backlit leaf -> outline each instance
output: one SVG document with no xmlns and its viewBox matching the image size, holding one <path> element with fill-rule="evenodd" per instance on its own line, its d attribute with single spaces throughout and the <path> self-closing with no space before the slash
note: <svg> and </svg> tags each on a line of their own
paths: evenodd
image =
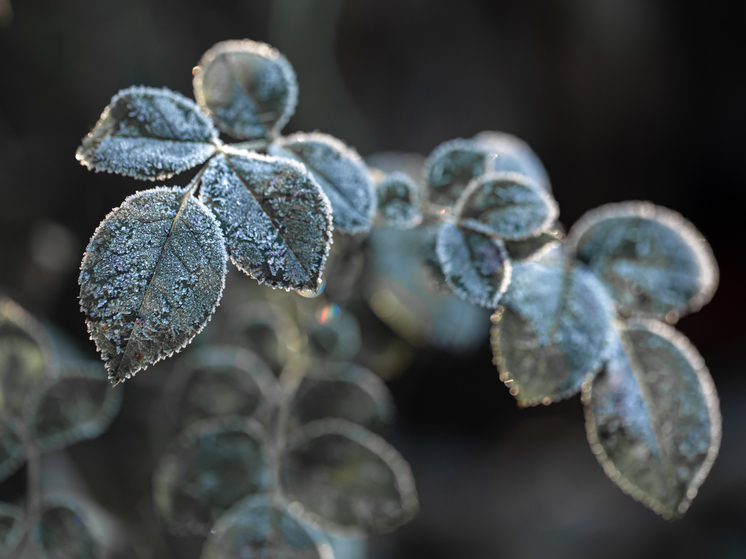
<svg viewBox="0 0 746 559">
<path fill-rule="evenodd" d="M 239 139 L 274 138 L 293 114 L 297 103 L 298 89 L 294 71 L 286 58 L 275 49 L 266 44 L 247 40 L 233 40 L 218 43 L 205 53 L 194 71 L 194 90 L 195 98 L 204 111 L 213 118 L 221 130 Z"/>
<path fill-rule="evenodd" d="M 640 319 L 617 325 L 613 353 L 600 373 L 584 389 L 588 438 L 594 452 L 609 476 L 624 491 L 665 517 L 674 518 L 684 514 L 708 473 L 717 455 L 721 437 L 721 419 L 716 391 L 703 360 L 689 340 L 669 326 L 656 321 Z"/>
<path fill-rule="evenodd" d="M 573 226 L 568 235 L 566 249 L 580 261 L 590 266 L 609 290 L 624 314 L 651 316 L 675 322 L 679 316 L 698 309 L 710 300 L 716 289 L 718 281 L 718 267 L 709 245 L 693 225 L 676 212 L 646 202 L 626 202 L 607 205 L 587 213 Z"/>
<path fill-rule="evenodd" d="M 98 557 L 97 546 L 86 524 L 85 518 L 86 514 L 76 502 L 66 499 L 44 503 L 40 517 L 33 525 L 30 532 L 32 544 L 42 559 L 94 559 Z"/>
<path fill-rule="evenodd" d="M 249 496 L 237 503 L 222 516 L 215 525 L 205 543 L 200 559 L 258 559 L 262 558 L 281 559 L 334 559 L 331 546 L 327 540 L 293 516 L 288 510 L 277 505 L 272 505 L 266 495 Z"/>
<path fill-rule="evenodd" d="M 596 278 L 587 270 L 578 266 L 569 268 L 569 263 L 561 262 L 546 263 L 514 263 L 511 285 L 503 298 L 495 317 L 496 322 L 492 329 L 492 346 L 501 379 L 522 406 L 550 403 L 577 393 L 587 375 L 596 373 L 601 367 L 611 336 L 610 320 L 613 316 L 613 304 Z"/>
<path fill-rule="evenodd" d="M 367 168 L 356 151 L 330 135 L 318 133 L 296 133 L 271 144 L 268 151 L 273 155 L 292 158 L 304 164 L 311 173 L 329 199 L 333 213 L 334 228 L 346 233 L 364 233 L 370 229 L 373 216 L 376 210 L 376 190 L 369 176 Z"/>
<path fill-rule="evenodd" d="M 551 186 L 546 170 L 538 157 L 524 141 L 512 135 L 506 133 L 493 131 L 482 131 L 474 137 L 473 141 L 492 155 L 489 161 L 489 167 L 491 171 L 506 172 L 515 172 L 523 174 L 551 194 Z"/>
<path fill-rule="evenodd" d="M 12 557 L 11 552 L 13 552 L 23 539 L 25 532 L 24 517 L 23 508 L 8 503 L 0 502 L 0 555 L 3 557 Z"/>
<path fill-rule="evenodd" d="M 508 239 L 503 240 L 507 253 L 512 261 L 529 260 L 539 259 L 550 251 L 559 246 L 564 237 L 558 230 L 550 229 L 532 237 L 517 241 L 508 240 Z"/>
<path fill-rule="evenodd" d="M 502 242 L 480 233 L 463 229 L 451 223 L 444 223 L 440 226 L 437 236 L 436 252 L 446 280 L 456 294 L 474 303 L 484 307 L 494 309 L 509 286 L 512 268 Z"/>
<path fill-rule="evenodd" d="M 67 366 L 58 378 L 50 379 L 37 389 L 30 402 L 26 417 L 29 433 L 44 452 L 57 450 L 84 440 L 95 438 L 105 432 L 119 411 L 122 401 L 122 389 L 112 389 L 108 382 L 106 373 L 100 362 L 82 363 Z"/>
<path fill-rule="evenodd" d="M 271 476 L 263 447 L 264 441 L 260 425 L 251 419 L 232 417 L 223 419 L 207 420 L 190 426 L 169 446 L 160 459 L 153 478 L 154 500 L 157 510 L 172 532 L 179 534 L 208 534 L 215 521 L 234 503 L 245 496 L 266 491 L 269 485 Z"/>
<path fill-rule="evenodd" d="M 357 425 L 341 419 L 325 419 L 308 424 L 280 457 L 279 482 L 286 499 L 298 502 L 296 513 L 301 519 L 330 533 L 349 534 L 377 533 L 390 531 L 411 520 L 418 512 L 418 500 L 410 468 L 398 452 L 380 437 Z"/>
<path fill-rule="evenodd" d="M 377 187 L 378 203 L 379 211 L 388 225 L 405 229 L 413 227 L 421 221 L 422 217 L 419 207 L 419 188 L 412 178 L 402 172 L 394 172 L 387 176 Z"/>
<path fill-rule="evenodd" d="M 93 130 L 84 138 L 76 153 L 76 158 L 89 169 L 116 173 L 140 179 L 157 180 L 165 179 L 203 163 L 216 151 L 218 133 L 209 118 L 205 117 L 193 101 L 166 88 L 132 87 L 119 92 L 105 109 Z"/>
<path fill-rule="evenodd" d="M 94 233 L 83 260 L 79 277 L 81 310 L 85 313 L 89 332 L 104 360 L 111 380 L 115 384 L 185 347 L 204 326 L 214 311 L 221 297 L 226 269 L 227 256 L 219 225 L 208 209 L 184 189 L 171 189 L 162 187 L 134 194 L 107 216 Z"/>
<path fill-rule="evenodd" d="M 491 173 L 478 178 L 470 183 L 457 203 L 455 210 L 460 223 L 464 226 L 489 234 L 512 240 L 520 240 L 535 236 L 550 227 L 558 217 L 559 209 L 554 199 L 529 179 L 516 173 Z"/>
<path fill-rule="evenodd" d="M 428 157 L 423 168 L 423 175 L 427 190 L 428 198 L 434 203 L 446 206 L 454 205 L 472 179 L 482 175 L 489 171 L 488 162 L 491 158 L 485 150 L 472 140 L 455 139 L 440 144 Z"/>
<path fill-rule="evenodd" d="M 228 251 L 232 261 L 237 267 L 261 283 L 289 290 L 304 289 L 315 289 L 320 285 L 322 272 L 331 243 L 331 218 L 329 202 L 309 173 L 300 164 L 286 159 L 228 150 L 208 163 L 203 177 L 201 197 L 205 204 L 214 211 L 222 228 Z"/>
</svg>

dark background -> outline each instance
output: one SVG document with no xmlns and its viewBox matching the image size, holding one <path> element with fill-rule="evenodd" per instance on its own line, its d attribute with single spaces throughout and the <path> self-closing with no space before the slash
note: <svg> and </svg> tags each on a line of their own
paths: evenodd
<svg viewBox="0 0 746 559">
<path fill-rule="evenodd" d="M 0 0 L 0 289 L 41 318 L 54 322 L 94 356 L 77 303 L 77 266 L 87 241 L 101 219 L 130 193 L 150 186 L 127 178 L 89 172 L 75 161 L 74 151 L 115 92 L 133 84 L 168 87 L 192 97 L 191 70 L 205 50 L 220 40 L 243 38 L 265 41 L 280 49 L 296 68 L 300 86 L 299 108 L 286 130 L 321 130 L 347 140 L 365 156 L 380 150 L 428 153 L 442 141 L 486 130 L 504 130 L 527 140 L 545 162 L 566 226 L 597 205 L 629 199 L 649 200 L 681 212 L 709 238 L 720 266 L 721 285 L 712 303 L 678 323 L 707 360 L 721 398 L 724 428 L 721 455 L 684 520 L 665 522 L 621 492 L 605 476 L 586 444 L 579 398 L 545 408 L 519 410 L 498 379 L 487 346 L 468 359 L 457 359 L 433 350 L 421 351 L 411 368 L 391 384 L 401 415 L 391 440 L 413 466 L 423 510 L 414 523 L 369 543 L 374 558 L 689 557 L 746 558 L 746 383 L 743 357 L 746 272 L 742 233 L 746 110 L 744 74 L 746 3 L 624 0 L 449 0 L 29 0 Z M 70 452 L 104 507 L 116 508 L 116 498 L 106 496 L 107 477 L 89 465 L 84 444 Z M 112 449 L 123 434 L 119 419 L 108 435 Z"/>
</svg>

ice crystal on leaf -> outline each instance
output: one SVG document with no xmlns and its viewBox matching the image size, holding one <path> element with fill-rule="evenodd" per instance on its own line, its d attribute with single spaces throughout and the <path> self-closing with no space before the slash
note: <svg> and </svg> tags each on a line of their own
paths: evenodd
<svg viewBox="0 0 746 559">
<path fill-rule="evenodd" d="M 421 221 L 422 217 L 419 207 L 420 200 L 419 189 L 413 179 L 403 172 L 394 172 L 387 176 L 377 187 L 378 209 L 387 224 L 396 227 L 404 229 L 410 228 L 416 225 Z"/>
<path fill-rule="evenodd" d="M 455 204 L 470 181 L 488 171 L 488 154 L 472 140 L 454 139 L 441 144 L 429 155 L 423 167 L 423 177 L 426 184 L 428 197 L 434 203 L 447 206 Z"/>
</svg>

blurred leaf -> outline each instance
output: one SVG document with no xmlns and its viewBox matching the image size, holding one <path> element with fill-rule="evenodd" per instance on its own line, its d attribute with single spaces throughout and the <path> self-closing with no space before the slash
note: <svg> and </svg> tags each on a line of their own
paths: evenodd
<svg viewBox="0 0 746 559">
<path fill-rule="evenodd" d="M 318 288 L 331 241 L 332 216 L 328 202 L 317 184 L 301 165 L 287 159 L 229 150 L 210 161 L 203 176 L 201 198 L 208 207 L 214 211 L 222 228 L 231 260 L 241 270 L 261 283 L 290 290 Z"/>
<path fill-rule="evenodd" d="M 557 204 L 547 193 L 529 179 L 516 173 L 491 173 L 478 178 L 470 183 L 458 201 L 455 210 L 461 225 L 477 230 L 489 235 L 496 235 L 503 238 L 514 240 L 526 239 L 537 235 L 551 226 L 557 218 L 559 211 Z"/>
<path fill-rule="evenodd" d="M 613 304 L 596 278 L 588 271 L 578 266 L 569 268 L 569 263 L 562 262 L 542 263 L 515 263 L 511 283 L 496 314 L 497 321 L 492 329 L 492 345 L 501 380 L 508 386 L 520 405 L 546 404 L 571 396 L 579 391 L 586 376 L 597 372 L 603 363 L 611 335 L 610 321 L 613 317 Z"/>
<path fill-rule="evenodd" d="M 285 450 L 280 458 L 279 479 L 281 489 L 288 501 L 297 501 L 298 510 L 292 510 L 303 520 L 333 534 L 357 534 L 378 533 L 390 531 L 410 521 L 418 511 L 419 505 L 410 468 L 398 452 L 380 437 L 344 419 L 323 419 L 307 425 L 298 437 Z"/>
<path fill-rule="evenodd" d="M 154 473 L 153 482 L 154 500 L 157 511 L 173 533 L 183 535 L 189 534 L 206 535 L 218 517 L 238 500 L 248 495 L 266 491 L 270 483 L 271 475 L 263 448 L 264 440 L 260 425 L 251 419 L 231 417 L 222 419 L 207 420 L 191 425 L 164 452 Z"/>
<path fill-rule="evenodd" d="M 325 313 L 323 307 L 321 311 L 325 314 L 318 316 L 307 325 L 307 331 L 312 351 L 317 357 L 339 360 L 353 359 L 360 349 L 362 343 L 359 324 L 353 313 L 344 310 L 340 310 L 338 305 L 329 305 Z"/>
<path fill-rule="evenodd" d="M 444 275 L 449 285 L 457 295 L 483 307 L 494 309 L 509 286 L 512 269 L 502 242 L 478 232 L 469 231 L 450 223 L 444 223 L 440 226 L 437 236 L 436 252 Z"/>
<path fill-rule="evenodd" d="M 364 233 L 370 230 L 372 219 L 376 210 L 376 192 L 367 168 L 355 150 L 347 146 L 341 141 L 329 135 L 317 133 L 297 133 L 277 141 L 269 146 L 269 153 L 276 156 L 287 157 L 301 162 L 307 167 L 328 198 L 332 209 L 334 228 L 345 233 Z"/>
<path fill-rule="evenodd" d="M 237 503 L 218 520 L 206 541 L 200 559 L 334 559 L 331 546 L 327 540 L 290 514 L 289 510 L 271 504 L 265 495 L 249 496 Z"/>
<path fill-rule="evenodd" d="M 121 206 L 110 213 L 98 227 L 87 248 L 79 275 L 81 309 L 85 314 L 89 332 L 104 360 L 113 384 L 117 384 L 150 365 L 184 348 L 204 326 L 214 311 L 222 294 L 227 257 L 219 225 L 209 210 L 186 190 L 161 188 L 140 192 L 127 198 Z"/>
<path fill-rule="evenodd" d="M 528 145 L 520 139 L 507 133 L 492 131 L 482 131 L 472 139 L 478 145 L 494 156 L 489 159 L 488 167 L 491 171 L 506 172 L 516 172 L 524 175 L 550 194 L 552 190 L 546 170 L 538 157 Z"/>
<path fill-rule="evenodd" d="M 559 246 L 564 237 L 558 230 L 550 229 L 532 237 L 517 241 L 508 240 L 508 239 L 503 240 L 504 245 L 511 260 L 515 261 L 539 259 L 550 251 Z"/>
<path fill-rule="evenodd" d="M 414 227 L 423 219 L 419 207 L 420 201 L 419 188 L 412 178 L 402 172 L 395 172 L 388 175 L 377 187 L 378 207 L 379 211 L 388 225 L 404 229 Z"/>
<path fill-rule="evenodd" d="M 619 304 L 622 313 L 663 318 L 674 323 L 679 316 L 698 309 L 709 301 L 717 288 L 718 278 L 718 267 L 709 245 L 691 223 L 675 212 L 646 202 L 626 202 L 603 206 L 585 214 L 572 228 L 568 235 L 566 249 L 579 260 L 592 268 Z"/>
<path fill-rule="evenodd" d="M 616 325 L 613 353 L 600 373 L 584 389 L 588 437 L 593 451 L 611 479 L 627 493 L 666 518 L 676 518 L 684 514 L 708 473 L 717 455 L 721 438 L 721 417 L 715 388 L 702 358 L 686 337 L 665 324 L 650 320 L 638 320 Z"/>
<path fill-rule="evenodd" d="M 0 482 L 16 472 L 25 461 L 25 455 L 21 435 L 12 420 L 0 413 Z"/>
<path fill-rule="evenodd" d="M 196 100 L 205 112 L 212 117 L 223 132 L 239 139 L 274 138 L 294 113 L 298 96 L 298 88 L 295 73 L 287 59 L 275 49 L 266 44 L 247 40 L 232 40 L 218 43 L 205 53 L 194 71 L 194 92 Z"/>
<path fill-rule="evenodd" d="M 212 123 L 192 100 L 165 88 L 161 89 L 149 87 L 131 87 L 121 91 L 111 99 L 93 130 L 84 138 L 76 153 L 76 158 L 89 169 L 111 172 L 145 180 L 159 180 L 168 178 L 202 163 L 215 153 L 218 134 Z"/>
<path fill-rule="evenodd" d="M 330 363 L 322 368 L 306 375 L 294 394 L 290 404 L 290 414 L 301 426 L 322 418 L 341 418 L 362 426 L 376 433 L 383 433 L 393 425 L 396 414 L 392 397 L 386 385 L 376 374 L 365 368 L 351 363 Z"/>
<path fill-rule="evenodd" d="M 488 171 L 488 154 L 472 140 L 454 139 L 441 144 L 428 156 L 423 168 L 423 176 L 427 187 L 427 196 L 431 202 L 446 206 L 451 206 L 458 200 L 469 182 L 473 179 L 482 175 Z"/>
<path fill-rule="evenodd" d="M 8 503 L 0 502 L 0 556 L 5 557 L 12 557 L 11 553 L 15 550 L 22 540 L 26 532 L 25 525 L 24 513 L 22 508 Z"/>
<path fill-rule="evenodd" d="M 34 440 L 44 452 L 60 449 L 81 441 L 95 438 L 105 432 L 121 408 L 123 394 L 121 389 L 111 389 L 103 366 L 99 363 L 82 362 L 63 369 L 61 376 L 47 381 L 36 390 L 30 401 L 26 417 L 30 437 Z"/>
<path fill-rule="evenodd" d="M 30 532 L 32 544 L 42 559 L 93 559 L 98 557 L 97 546 L 86 524 L 85 513 L 77 502 L 66 499 L 48 502 L 42 506 L 42 512 L 38 520 L 33 525 Z"/>
</svg>

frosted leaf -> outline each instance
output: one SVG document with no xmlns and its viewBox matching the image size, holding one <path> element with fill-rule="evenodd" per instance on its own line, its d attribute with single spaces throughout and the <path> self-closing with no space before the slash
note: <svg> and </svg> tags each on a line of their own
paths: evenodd
<svg viewBox="0 0 746 559">
<path fill-rule="evenodd" d="M 178 425 L 185 427 L 198 421 L 212 417 L 235 415 L 260 417 L 273 405 L 277 386 L 271 368 L 252 352 L 238 347 L 224 346 L 207 346 L 188 352 L 178 362 L 169 380 L 166 391 L 168 410 Z"/>
<path fill-rule="evenodd" d="M 535 236 L 523 240 L 515 241 L 505 239 L 503 242 L 511 261 L 532 260 L 539 259 L 550 251 L 557 247 L 563 241 L 564 237 L 558 230 L 550 229 Z"/>
<path fill-rule="evenodd" d="M 97 171 L 106 171 L 145 180 L 162 180 L 201 164 L 216 152 L 218 133 L 209 118 L 205 117 L 194 102 L 180 94 L 168 90 L 149 87 L 131 87 L 116 94 L 105 109 L 92 131 L 84 138 L 76 153 L 76 158 L 86 167 Z"/>
<path fill-rule="evenodd" d="M 379 211 L 388 225 L 404 229 L 416 226 L 423 219 L 419 207 L 419 188 L 412 178 L 402 172 L 394 172 L 387 176 L 377 187 L 378 205 Z"/>
<path fill-rule="evenodd" d="M 221 297 L 226 271 L 227 256 L 219 225 L 208 209 L 185 190 L 162 187 L 141 192 L 127 198 L 122 205 L 107 216 L 94 233 L 82 262 L 79 279 L 81 309 L 85 315 L 89 332 L 104 360 L 111 381 L 116 385 L 146 367 L 183 349 L 204 326 L 212 315 Z"/>
<path fill-rule="evenodd" d="M 521 406 L 545 404 L 571 396 L 578 392 L 586 376 L 596 373 L 602 365 L 611 335 L 610 321 L 613 317 L 613 304 L 596 278 L 588 271 L 580 267 L 565 269 L 566 262 L 541 263 L 514 263 L 512 281 L 496 314 L 496 322 L 492 329 L 492 346 L 501 380 L 506 384 Z"/>
<path fill-rule="evenodd" d="M 29 434 L 43 451 L 47 452 L 60 449 L 81 441 L 95 438 L 106 431 L 121 407 L 123 393 L 121 389 L 112 389 L 109 384 L 106 373 L 101 363 L 92 362 L 66 366 L 58 378 L 47 380 L 37 389 L 30 401 L 26 417 L 26 421 Z"/>
<path fill-rule="evenodd" d="M 267 496 L 263 495 L 249 496 L 237 503 L 222 516 L 215 525 L 205 543 L 200 559 L 334 559 L 332 549 L 327 539 L 318 532 L 311 529 L 292 515 L 286 508 L 271 504 Z"/>
<path fill-rule="evenodd" d="M 361 346 L 361 336 L 359 324 L 353 313 L 338 308 L 326 318 L 317 317 L 309 322 L 306 327 L 311 350 L 316 357 L 340 360 L 346 360 L 354 358 Z"/>
<path fill-rule="evenodd" d="M 206 535 L 218 517 L 238 500 L 248 495 L 267 491 L 271 477 L 263 447 L 264 441 L 260 425 L 251 419 L 231 417 L 223 419 L 208 420 L 191 425 L 167 448 L 159 461 L 153 477 L 154 502 L 158 513 L 173 533 L 183 535 L 189 534 Z"/>
<path fill-rule="evenodd" d="M 269 153 L 276 156 L 292 158 L 304 164 L 327 196 L 332 207 L 334 228 L 345 233 L 364 233 L 369 231 L 376 208 L 376 190 L 371 180 L 366 166 L 355 150 L 347 146 L 341 141 L 329 135 L 317 133 L 297 133 L 277 141 L 269 146 Z"/>
<path fill-rule="evenodd" d="M 288 500 L 297 502 L 297 509 L 292 510 L 303 520 L 332 534 L 360 535 L 390 531 L 410 521 L 418 513 L 419 506 L 413 478 L 409 466 L 396 450 L 380 437 L 359 426 L 342 419 L 323 419 L 307 425 L 300 434 L 280 455 L 279 480 L 281 489 Z"/>
<path fill-rule="evenodd" d="M 556 221 L 559 213 L 558 207 L 554 199 L 529 179 L 516 173 L 490 173 L 476 179 L 470 183 L 456 205 L 455 212 L 462 225 L 489 234 L 512 240 L 520 240 L 535 236 L 547 229 Z"/>
<path fill-rule="evenodd" d="M 454 139 L 441 144 L 428 156 L 423 168 L 423 175 L 424 181 L 427 186 L 427 195 L 433 203 L 448 206 L 455 204 L 469 183 L 475 178 L 480 176 L 489 171 L 488 164 L 489 158 L 487 152 L 473 141 L 461 139 Z"/>
<path fill-rule="evenodd" d="M 266 44 L 247 40 L 232 40 L 218 43 L 205 53 L 193 71 L 194 77 L 193 81 L 195 98 L 205 113 L 212 117 L 223 132 L 239 139 L 274 138 L 294 113 L 298 96 L 298 89 L 295 73 L 287 59 L 275 49 Z"/>
<path fill-rule="evenodd" d="M 12 557 L 11 553 L 15 550 L 22 540 L 25 534 L 24 513 L 22 508 L 8 503 L 0 502 L 0 556 L 5 557 Z"/>
<path fill-rule="evenodd" d="M 566 250 L 577 259 L 591 267 L 611 293 L 623 314 L 651 316 L 674 322 L 682 315 L 700 308 L 710 300 L 717 287 L 719 273 L 716 261 L 707 242 L 691 223 L 675 212 L 646 202 L 626 202 L 603 206 L 585 214 L 571 229 L 568 235 Z"/>
<path fill-rule="evenodd" d="M 300 164 L 286 159 L 228 150 L 208 163 L 202 179 L 201 197 L 205 204 L 214 211 L 220 223 L 231 259 L 237 267 L 261 283 L 266 283 L 272 287 L 290 290 L 301 289 L 315 289 L 321 284 L 321 275 L 331 242 L 331 217 L 329 203 L 324 194 L 308 172 Z"/>
<path fill-rule="evenodd" d="M 61 499 L 44 503 L 39 519 L 34 523 L 30 531 L 30 540 L 41 559 L 94 559 L 98 557 L 98 547 L 86 524 L 86 513 L 78 503 L 68 499 Z"/>
<path fill-rule="evenodd" d="M 625 324 L 617 323 L 613 352 L 600 373 L 583 389 L 586 408 L 586 426 L 591 447 L 609 477 L 627 493 L 665 518 L 676 518 L 684 514 L 708 473 L 717 455 L 721 438 L 721 417 L 715 388 L 703 360 L 688 339 L 671 327 L 657 321 L 639 319 Z"/>
<path fill-rule="evenodd" d="M 441 291 L 450 292 L 451 288 L 448 283 L 439 258 L 437 252 L 437 240 L 440 227 L 434 228 L 432 225 L 426 229 L 427 233 L 424 237 L 420 249 L 420 253 L 424 267 L 425 272 L 429 279 L 434 291 Z"/>
<path fill-rule="evenodd" d="M 350 363 L 329 363 L 324 367 L 306 375 L 293 395 L 290 405 L 291 416 L 298 424 L 303 425 L 315 420 L 326 418 L 341 418 L 357 424 L 377 433 L 384 433 L 393 425 L 396 414 L 392 397 L 387 387 L 378 375 L 363 367 Z"/>
<path fill-rule="evenodd" d="M 12 419 L 6 416 L 0 412 L 0 483 L 2 481 L 17 471 L 25 461 L 25 457 L 22 439 L 20 434 Z"/>
<path fill-rule="evenodd" d="M 473 141 L 491 154 L 488 167 L 493 171 L 506 172 L 517 172 L 527 177 L 551 194 L 552 190 L 546 170 L 538 157 L 524 141 L 512 135 L 506 133 L 493 131 L 482 131 L 474 137 Z"/>
<path fill-rule="evenodd" d="M 0 413 L 21 417 L 23 413 L 26 398 L 35 383 L 45 377 L 51 366 L 51 355 L 46 337 L 37 321 L 19 306 L 8 299 L 0 298 Z"/>
<path fill-rule="evenodd" d="M 451 223 L 442 223 L 437 234 L 436 252 L 445 278 L 455 294 L 483 307 L 494 309 L 507 289 L 510 282 L 512 268 L 502 242 L 480 233 L 463 229 Z"/>
</svg>

